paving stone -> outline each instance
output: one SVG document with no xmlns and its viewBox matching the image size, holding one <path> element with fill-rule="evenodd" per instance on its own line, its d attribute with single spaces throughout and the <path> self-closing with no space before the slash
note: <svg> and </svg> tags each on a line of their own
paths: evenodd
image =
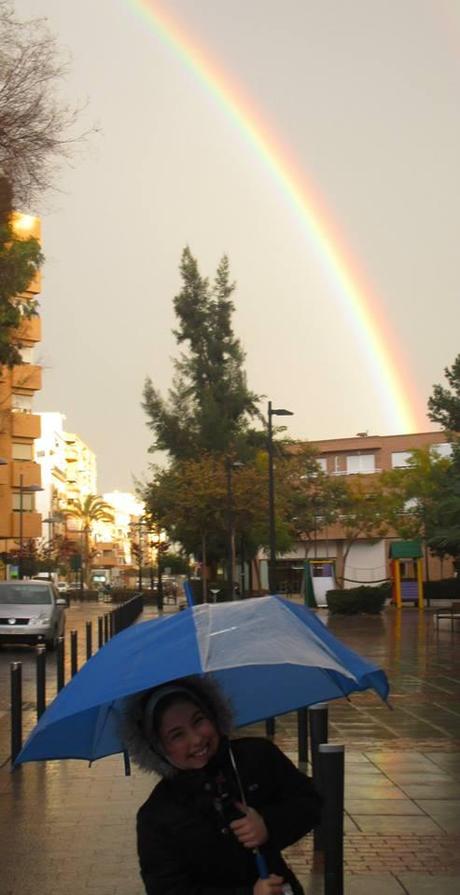
<svg viewBox="0 0 460 895">
<path fill-rule="evenodd" d="M 393 833 L 397 830 L 407 833 L 422 834 L 439 833 L 440 829 L 436 822 L 429 817 L 423 815 L 419 816 L 374 815 L 366 814 L 360 815 L 354 814 L 353 819 L 361 831 L 366 832 L 374 831 L 384 833 Z"/>
<path fill-rule="evenodd" d="M 345 874 L 344 879 L 344 891 L 345 895 L 388 895 L 403 895 L 404 891 L 403 887 L 391 873 L 370 873 L 368 872 L 358 876 L 357 875 Z M 324 895 L 324 881 L 322 875 L 318 874 L 311 874 L 308 876 L 299 875 L 299 879 L 304 889 L 305 895 Z"/>
<path fill-rule="evenodd" d="M 408 799 L 348 799 L 346 803 L 346 810 L 351 816 L 367 814 L 372 815 L 402 815 L 406 816 L 411 815 L 422 815 L 430 812 L 424 812 L 423 808 Z"/>
<path fill-rule="evenodd" d="M 401 784 L 401 789 L 406 796 L 416 801 L 423 799 L 460 799 L 460 783 L 426 783 L 421 782 L 417 784 Z"/>
<path fill-rule="evenodd" d="M 455 876 L 439 875 L 430 876 L 425 874 L 413 873 L 398 873 L 397 877 L 403 886 L 408 895 L 458 895 L 460 888 L 460 875 Z"/>
</svg>

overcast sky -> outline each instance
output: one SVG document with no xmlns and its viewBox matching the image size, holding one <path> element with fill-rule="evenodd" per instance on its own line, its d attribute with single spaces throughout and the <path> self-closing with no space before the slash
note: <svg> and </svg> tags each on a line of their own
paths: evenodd
<svg viewBox="0 0 460 895">
<path fill-rule="evenodd" d="M 178 264 L 183 247 L 188 243 L 204 274 L 213 275 L 221 254 L 227 253 L 237 283 L 235 329 L 245 348 L 249 387 L 295 412 L 288 426 L 291 436 L 311 439 L 348 436 L 367 429 L 372 434 L 396 434 L 398 427 L 371 372 L 350 311 L 320 264 L 316 247 L 278 182 L 228 111 L 140 13 L 136 0 L 15 0 L 18 16 L 45 16 L 60 45 L 71 52 L 72 66 L 62 92 L 69 101 L 89 101 L 81 126 L 94 122 L 102 129 L 58 180 L 60 190 L 41 207 L 45 264 L 42 300 L 44 385 L 35 407 L 66 413 L 68 430 L 77 432 L 98 455 L 99 490 L 129 489 L 148 469 L 150 439 L 140 401 L 146 375 L 165 393 L 170 385 L 174 354 L 172 299 L 179 288 Z M 317 191 L 350 253 L 356 258 L 405 357 L 408 376 L 421 407 L 460 350 L 459 252 L 460 180 L 460 1 L 452 0 L 169 0 L 163 4 L 245 95 Z M 434 428 L 419 411 L 418 430 Z"/>
</svg>

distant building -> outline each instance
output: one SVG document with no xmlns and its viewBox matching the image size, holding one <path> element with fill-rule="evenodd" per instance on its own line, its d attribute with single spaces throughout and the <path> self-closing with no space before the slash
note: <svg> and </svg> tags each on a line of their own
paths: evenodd
<svg viewBox="0 0 460 895">
<path fill-rule="evenodd" d="M 37 497 L 37 508 L 42 516 L 42 537 L 47 540 L 58 534 L 61 535 L 78 530 L 79 522 L 71 518 L 64 519 L 64 510 L 72 500 L 82 501 L 90 494 L 95 494 L 97 487 L 97 469 L 96 456 L 77 434 L 65 432 L 64 425 L 66 418 L 61 412 L 44 412 L 39 414 L 41 421 L 41 436 L 35 442 L 35 458 L 40 465 L 43 491 Z"/>
<path fill-rule="evenodd" d="M 133 556 L 133 544 L 138 545 L 140 540 L 142 554 L 146 566 L 150 560 L 149 544 L 145 527 L 139 524 L 144 512 L 144 505 L 135 495 L 129 492 L 112 491 L 103 494 L 101 498 L 113 508 L 114 516 L 113 522 L 96 522 L 93 529 L 94 548 L 93 569 L 93 580 L 105 578 L 115 582 L 128 584 L 129 575 L 136 573 L 137 557 Z"/>
<path fill-rule="evenodd" d="M 336 574 L 343 575 L 345 588 L 367 583 L 375 583 L 390 578 L 389 545 L 394 538 L 390 536 L 380 539 L 358 538 L 351 548 L 344 569 L 343 562 L 345 542 L 344 532 L 339 523 L 322 530 L 318 522 L 318 530 L 313 541 L 299 540 L 291 550 L 276 559 L 277 577 L 281 590 L 295 592 L 300 589 L 304 560 L 317 560 L 316 573 L 322 575 L 321 565 L 335 567 Z M 318 460 L 324 472 L 331 476 L 373 475 L 383 471 L 406 466 L 410 460 L 412 450 L 429 446 L 441 456 L 450 456 L 451 447 L 444 431 L 430 432 L 388 436 L 373 436 L 363 432 L 354 437 L 312 441 L 308 443 L 318 452 Z M 432 579 L 447 577 L 454 572 L 450 560 L 442 561 L 427 554 L 424 563 L 424 569 Z M 268 587 L 268 559 L 263 553 L 259 561 L 261 587 Z"/>
</svg>

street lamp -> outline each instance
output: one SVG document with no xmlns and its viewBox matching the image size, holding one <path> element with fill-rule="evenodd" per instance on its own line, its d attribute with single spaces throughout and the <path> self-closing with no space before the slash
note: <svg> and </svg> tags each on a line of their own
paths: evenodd
<svg viewBox="0 0 460 895">
<path fill-rule="evenodd" d="M 228 523 L 227 527 L 228 535 L 227 558 L 227 576 L 230 599 L 235 599 L 234 586 L 235 554 L 235 538 L 233 514 L 233 496 L 232 473 L 233 469 L 241 468 L 244 464 L 240 461 L 233 461 L 227 456 L 225 462 L 227 481 L 227 509 Z"/>
<path fill-rule="evenodd" d="M 269 569 L 269 592 L 274 595 L 276 588 L 276 578 L 275 574 L 276 562 L 276 541 L 275 518 L 275 494 L 274 479 L 273 456 L 273 437 L 272 416 L 290 416 L 294 413 L 284 408 L 273 408 L 271 400 L 268 403 L 268 451 L 269 473 L 268 483 L 269 487 L 269 544 L 270 548 Z"/>
<path fill-rule="evenodd" d="M 43 490 L 42 487 L 34 484 L 28 485 L 24 485 L 23 478 L 24 478 L 22 472 L 19 477 L 19 550 L 18 577 L 21 581 L 23 578 L 23 510 L 24 512 L 23 503 L 23 499 L 24 493 L 35 493 Z"/>
<path fill-rule="evenodd" d="M 41 520 L 43 524 L 48 524 L 48 576 L 51 580 L 51 544 L 54 539 L 54 530 L 53 528 L 54 524 L 61 521 L 61 517 L 59 516 L 52 515 L 47 518 Z"/>
</svg>

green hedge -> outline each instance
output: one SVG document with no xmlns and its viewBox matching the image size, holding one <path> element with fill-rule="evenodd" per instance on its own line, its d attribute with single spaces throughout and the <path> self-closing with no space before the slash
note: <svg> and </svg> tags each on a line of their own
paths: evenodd
<svg viewBox="0 0 460 895">
<path fill-rule="evenodd" d="M 331 590 L 327 592 L 326 596 L 328 608 L 331 614 L 356 614 L 361 613 L 372 614 L 376 614 L 380 613 L 384 606 L 386 601 L 391 595 L 391 588 L 390 584 L 386 583 L 380 586 L 362 586 L 345 590 Z"/>
<path fill-rule="evenodd" d="M 424 597 L 427 599 L 451 599 L 460 598 L 460 578 L 452 578 L 433 581 L 424 581 Z"/>
</svg>

